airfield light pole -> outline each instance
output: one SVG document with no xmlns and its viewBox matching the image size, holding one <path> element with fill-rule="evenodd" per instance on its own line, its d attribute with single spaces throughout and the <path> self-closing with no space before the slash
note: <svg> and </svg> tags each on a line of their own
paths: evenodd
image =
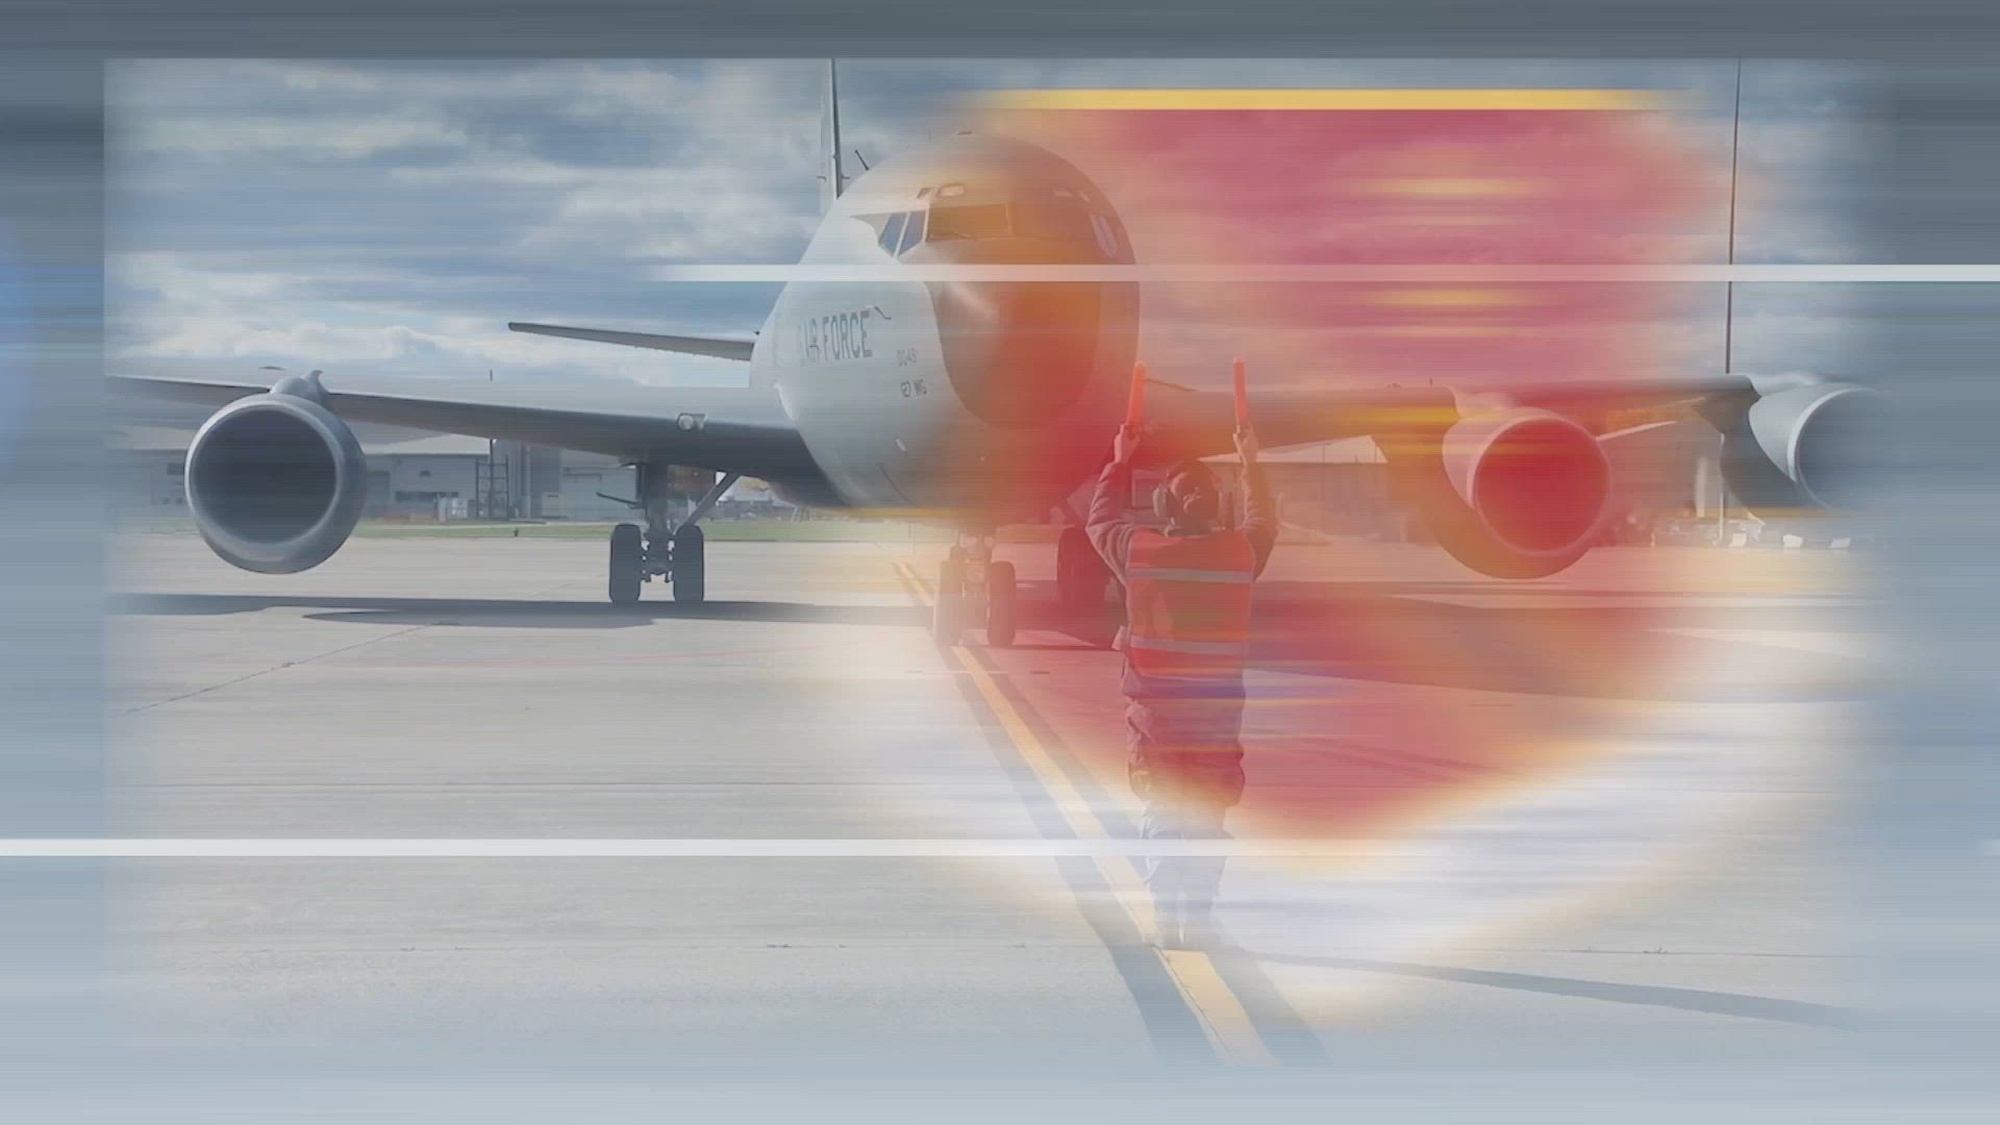
<svg viewBox="0 0 2000 1125">
<path fill-rule="evenodd" d="M 1729 187 L 1728 224 L 1726 263 L 1733 268 L 1738 185 L 1742 80 L 1742 58 L 1736 61 L 1732 127 L 1731 168 Z M 1725 305 L 1724 374 L 1732 373 L 1733 364 L 1733 276 L 1725 281 Z M 1717 546 L 1721 546 L 1726 530 L 1728 499 L 1727 480 L 1722 471 L 1722 441 L 1718 440 L 1717 458 L 1718 520 Z"/>
<path fill-rule="evenodd" d="M 498 506 L 497 471 L 499 467 L 497 439 L 489 437 L 489 448 L 485 478 L 484 497 L 481 505 L 483 518 L 489 521 L 496 519 Z M 494 370 L 489 368 L 489 383 L 494 382 Z"/>
</svg>

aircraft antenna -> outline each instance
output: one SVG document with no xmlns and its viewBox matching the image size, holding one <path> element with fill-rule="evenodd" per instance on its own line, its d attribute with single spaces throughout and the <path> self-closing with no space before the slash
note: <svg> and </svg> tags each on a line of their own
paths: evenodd
<svg viewBox="0 0 2000 1125">
<path fill-rule="evenodd" d="M 1732 132 L 1731 162 L 1726 263 L 1733 268 L 1736 229 L 1742 81 L 1743 62 L 1740 56 L 1736 61 Z M 1726 476 L 1721 470 L 1721 447 L 1718 446 L 1716 479 L 1718 491 L 1717 520 L 1717 546 L 1723 545 L 1727 527 L 1728 503 L 1728 485 Z M 1733 276 L 1725 281 L 1725 305 L 1724 374 L 1730 373 L 1733 366 Z"/>
<path fill-rule="evenodd" d="M 1736 68 L 1734 107 L 1732 122 L 1732 155 L 1729 194 L 1727 249 L 1727 264 L 1733 267 L 1736 228 L 1742 80 L 1742 60 L 1738 58 Z M 1725 374 L 1731 373 L 1733 362 L 1733 277 L 1725 282 Z"/>
</svg>

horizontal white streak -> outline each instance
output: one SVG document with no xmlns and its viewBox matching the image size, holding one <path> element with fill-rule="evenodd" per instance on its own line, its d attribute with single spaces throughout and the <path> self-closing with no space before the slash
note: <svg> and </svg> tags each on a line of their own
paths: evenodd
<svg viewBox="0 0 2000 1125">
<path fill-rule="evenodd" d="M 0 838 L 0 858 L 330 859 L 469 858 L 533 859 L 552 858 L 1020 858 L 1192 856 L 1341 856 L 1385 854 L 1366 840 L 1294 840 L 1007 839 L 578 838 Z"/>
<path fill-rule="evenodd" d="M 1606 265 L 1289 265 L 1285 264 L 1145 265 L 769 265 L 685 264 L 651 267 L 652 280 L 672 282 L 999 282 L 1040 281 L 1077 283 L 1195 281 L 1207 282 L 1590 283 L 1619 282 L 1682 283 L 1845 283 L 1849 284 L 2000 283 L 2000 265 L 1974 264 L 1851 264 L 1628 266 Z"/>
</svg>

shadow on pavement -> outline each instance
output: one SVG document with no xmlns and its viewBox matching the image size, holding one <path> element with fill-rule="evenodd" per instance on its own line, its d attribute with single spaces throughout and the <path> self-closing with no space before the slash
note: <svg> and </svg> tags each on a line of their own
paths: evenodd
<svg viewBox="0 0 2000 1125">
<path fill-rule="evenodd" d="M 623 606 L 602 602 L 518 601 L 499 599 L 448 599 L 383 597 L 222 595 L 216 594 L 118 594 L 106 600 L 107 613 L 127 615 L 183 616 L 227 615 L 276 608 L 320 609 L 304 616 L 319 621 L 374 624 L 453 625 L 466 627 L 615 628 L 639 626 L 662 620 L 689 619 L 856 625 L 919 626 L 928 619 L 918 607 L 884 606 L 831 606 L 781 602 L 713 601 L 690 606 L 666 600 Z"/>
<path fill-rule="evenodd" d="M 1257 586 L 1249 665 L 1253 669 L 1339 679 L 1559 697 L 1646 700 L 1682 698 L 1691 689 L 1663 673 L 1663 663 L 1682 643 L 1663 629 L 1713 624 L 1713 609 L 1661 604 L 1651 592 L 1621 595 L 1606 590 L 1588 593 L 1589 603 L 1471 605 L 1429 598 L 1541 591 L 1553 598 L 1577 598 L 1577 592 L 1533 585 L 1268 581 Z M 1067 636 L 1074 645 L 1026 642 L 1017 649 L 1110 648 L 1122 614 L 1112 600 L 1079 614 L 1057 606 L 1053 582 L 1023 583 L 1020 600 L 1021 628 Z M 1798 628 L 1800 608 L 1748 606 L 1726 612 L 1731 628 Z"/>
<path fill-rule="evenodd" d="M 1664 986 L 1627 984 L 1514 972 L 1458 968 L 1356 958 L 1288 956 L 1243 950 L 1241 954 L 1265 963 L 1350 970 L 1623 1003 L 1824 1027 L 1851 1027 L 1859 1022 L 1860 1012 L 1838 1006 L 1729 992 Z"/>
</svg>

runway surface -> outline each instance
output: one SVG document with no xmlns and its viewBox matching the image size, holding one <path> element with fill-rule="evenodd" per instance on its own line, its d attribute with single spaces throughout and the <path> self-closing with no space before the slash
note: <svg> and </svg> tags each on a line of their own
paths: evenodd
<svg viewBox="0 0 2000 1125">
<path fill-rule="evenodd" d="M 121 538 L 122 577 L 113 602 L 112 835 L 236 840 L 429 839 L 804 841 L 787 857 L 130 859 L 116 863 L 109 890 L 116 1017 L 141 1049 L 164 1060 L 418 1065 L 529 1059 L 540 1067 L 793 1062 L 897 1068 L 968 1062 L 1057 1072 L 1175 1067 L 1592 1066 L 1666 1057 L 1748 1066 L 1822 1058 L 1862 1004 L 1837 862 L 1819 833 L 1841 792 L 1843 754 L 1867 733 L 1861 704 L 1881 657 L 1861 627 L 1860 560 L 1820 552 L 1607 551 L 1544 583 L 1489 583 L 1420 548 L 1282 547 L 1263 587 L 1246 744 L 1252 788 L 1234 826 L 1244 840 L 1308 837 L 1353 845 L 1344 857 L 1232 859 L 1222 912 L 1231 949 L 1164 954 L 1137 940 L 1148 913 L 1133 859 L 813 855 L 818 841 L 1093 841 L 1115 851 L 1137 819 L 1124 782 L 1109 621 L 1054 616 L 1051 547 L 1003 545 L 1021 569 L 1028 617 L 1014 650 L 934 645 L 925 626 L 936 544 L 710 543 L 708 606 L 684 610 L 656 586 L 636 610 L 603 605 L 603 545 L 563 540 L 356 539 L 319 571 L 279 578 L 230 571 L 191 536 Z"/>
</svg>

